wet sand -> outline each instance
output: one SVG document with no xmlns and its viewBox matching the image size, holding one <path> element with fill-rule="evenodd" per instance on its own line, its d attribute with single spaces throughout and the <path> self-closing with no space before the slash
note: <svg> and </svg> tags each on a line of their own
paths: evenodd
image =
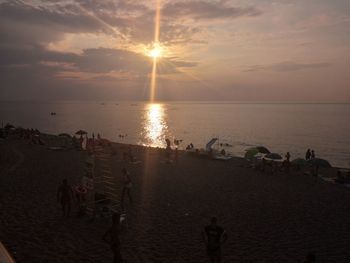
<svg viewBox="0 0 350 263">
<path fill-rule="evenodd" d="M 248 167 L 243 159 L 235 158 L 226 162 L 202 159 L 186 155 L 180 151 L 178 163 L 167 164 L 164 151 L 138 146 L 131 146 L 136 157 L 140 162 L 134 164 L 120 160 L 126 145 L 114 144 L 117 153 L 113 158 L 113 173 L 117 178 L 121 177 L 120 170 L 125 166 L 130 172 L 133 183 L 132 193 L 134 200 L 133 206 L 126 203 L 129 228 L 122 238 L 122 255 L 130 262 L 207 262 L 204 245 L 201 241 L 200 232 L 213 215 L 217 216 L 220 224 L 226 229 L 229 239 L 223 247 L 224 262 L 301 262 L 307 252 L 314 251 L 317 257 L 317 262 L 348 262 L 350 258 L 350 233 L 348 229 L 350 224 L 350 189 L 339 185 L 330 184 L 320 180 L 315 183 L 314 177 L 294 173 L 269 175 L 260 173 Z M 110 223 L 108 219 L 97 218 L 93 221 L 86 217 L 80 218 L 73 216 L 67 219 L 62 218 L 60 207 L 56 199 L 57 187 L 63 178 L 67 177 L 72 184 L 78 182 L 84 173 L 84 161 L 87 153 L 75 150 L 51 151 L 44 146 L 31 145 L 24 141 L 15 139 L 0 142 L 1 157 L 0 184 L 0 239 L 8 248 L 18 262 L 112 262 L 112 255 L 108 246 L 101 239 Z"/>
</svg>

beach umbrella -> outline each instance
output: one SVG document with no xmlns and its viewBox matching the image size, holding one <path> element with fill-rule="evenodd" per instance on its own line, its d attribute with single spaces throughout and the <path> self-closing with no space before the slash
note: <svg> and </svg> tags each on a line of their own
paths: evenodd
<svg viewBox="0 0 350 263">
<path fill-rule="evenodd" d="M 83 135 L 87 134 L 87 132 L 83 130 L 80 130 L 75 133 L 75 134 L 79 135 Z"/>
<path fill-rule="evenodd" d="M 330 163 L 327 160 L 319 158 L 314 158 L 309 160 L 308 159 L 307 163 L 312 165 L 316 165 L 320 167 L 326 167 L 324 168 L 331 167 L 332 167 Z"/>
<path fill-rule="evenodd" d="M 250 148 L 248 149 L 247 149 L 244 157 L 247 159 L 251 159 L 255 157 L 255 154 L 256 156 L 259 152 L 258 149 L 254 148 Z"/>
<path fill-rule="evenodd" d="M 258 153 L 269 154 L 270 152 L 266 147 L 262 146 L 257 146 L 256 149 L 260 152 Z"/>
<path fill-rule="evenodd" d="M 270 153 L 264 156 L 268 159 L 275 160 L 282 160 L 283 158 L 280 154 L 276 153 Z"/>
<path fill-rule="evenodd" d="M 291 163 L 295 165 L 301 166 L 305 166 L 307 163 L 307 161 L 305 159 L 301 158 L 297 158 L 291 161 Z"/>
<path fill-rule="evenodd" d="M 71 138 L 71 135 L 66 133 L 60 133 L 58 136 L 62 137 Z"/>
</svg>

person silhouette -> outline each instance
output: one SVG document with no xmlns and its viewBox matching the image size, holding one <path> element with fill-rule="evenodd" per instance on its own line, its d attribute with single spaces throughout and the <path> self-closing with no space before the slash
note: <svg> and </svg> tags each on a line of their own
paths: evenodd
<svg viewBox="0 0 350 263">
<path fill-rule="evenodd" d="M 116 263 L 122 263 L 123 259 L 121 253 L 121 246 L 120 237 L 121 231 L 120 218 L 120 214 L 115 212 L 112 216 L 112 225 L 106 232 L 103 237 L 103 240 L 110 245 L 110 247 L 114 256 L 113 262 Z"/>
<path fill-rule="evenodd" d="M 226 242 L 227 238 L 227 234 L 223 228 L 217 225 L 217 219 L 216 217 L 212 217 L 210 225 L 209 225 L 205 227 L 203 232 L 202 233 L 202 237 L 206 245 L 207 250 L 207 254 L 209 258 L 211 263 L 220 263 L 222 262 L 221 253 L 221 245 Z"/>
<path fill-rule="evenodd" d="M 124 210 L 124 201 L 125 195 L 128 195 L 130 203 L 132 203 L 132 198 L 131 194 L 132 182 L 129 174 L 125 167 L 122 169 L 122 173 L 123 179 L 122 177 L 123 182 L 123 186 L 121 200 L 121 205 Z"/>
<path fill-rule="evenodd" d="M 61 182 L 63 183 L 58 187 L 57 194 L 57 201 L 61 203 L 63 217 L 68 217 L 70 216 L 71 206 L 71 200 L 73 197 L 73 191 L 71 187 L 68 183 L 68 181 L 69 180 L 65 179 Z"/>
</svg>

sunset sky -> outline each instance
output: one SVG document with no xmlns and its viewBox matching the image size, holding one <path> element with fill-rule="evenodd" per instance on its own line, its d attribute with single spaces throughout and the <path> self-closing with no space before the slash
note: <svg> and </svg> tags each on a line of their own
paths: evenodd
<svg viewBox="0 0 350 263">
<path fill-rule="evenodd" d="M 160 0 L 160 18 L 159 39 L 163 55 L 157 59 L 157 81 L 156 98 L 160 100 L 204 100 L 350 102 L 350 0 L 194 0 L 170 1 Z M 59 0 L 6 1 L 0 0 L 0 100 L 145 100 L 149 99 L 152 58 L 146 55 L 154 40 L 155 20 L 157 0 Z"/>
</svg>

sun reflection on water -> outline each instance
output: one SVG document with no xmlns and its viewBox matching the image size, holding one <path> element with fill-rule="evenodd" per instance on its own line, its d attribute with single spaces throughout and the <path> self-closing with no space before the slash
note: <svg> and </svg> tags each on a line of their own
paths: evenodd
<svg viewBox="0 0 350 263">
<path fill-rule="evenodd" d="M 145 110 L 142 127 L 141 138 L 141 144 L 146 146 L 159 147 L 165 147 L 165 139 L 168 132 L 168 127 L 165 118 L 165 112 L 163 104 L 156 104 L 152 103 L 145 106 Z"/>
</svg>

